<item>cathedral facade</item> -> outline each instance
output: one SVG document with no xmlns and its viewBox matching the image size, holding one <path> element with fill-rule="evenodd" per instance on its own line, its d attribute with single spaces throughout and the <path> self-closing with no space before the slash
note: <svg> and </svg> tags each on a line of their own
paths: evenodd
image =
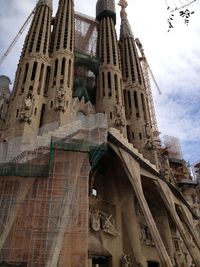
<svg viewBox="0 0 200 267">
<path fill-rule="evenodd" d="M 118 3 L 121 7 L 121 24 L 119 40 L 115 29 L 116 21 L 115 0 L 98 0 L 96 4 L 96 19 L 92 18 L 74 11 L 74 0 L 60 0 L 55 17 L 52 16 L 52 0 L 38 0 L 31 25 L 25 40 L 17 69 L 12 92 L 9 96 L 9 79 L 4 76 L 0 76 L 0 240 L 0 266 L 55 267 L 184 267 L 200 266 L 199 182 L 193 182 L 188 171 L 180 173 L 177 180 L 175 173 L 178 170 L 187 169 L 183 160 L 171 158 L 167 150 L 159 145 L 159 138 L 154 131 L 150 100 L 147 88 L 147 80 L 136 41 L 128 20 L 126 10 L 128 1 L 122 0 Z"/>
</svg>

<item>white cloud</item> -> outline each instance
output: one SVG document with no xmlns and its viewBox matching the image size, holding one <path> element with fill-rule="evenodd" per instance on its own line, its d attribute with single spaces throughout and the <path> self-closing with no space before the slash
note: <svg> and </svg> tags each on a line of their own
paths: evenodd
<svg viewBox="0 0 200 267">
<path fill-rule="evenodd" d="M 163 134 L 173 135 L 179 137 L 183 146 L 183 149 L 187 158 L 192 161 L 200 157 L 200 115 L 199 110 L 200 88 L 200 49 L 199 45 L 200 41 L 200 28 L 199 13 L 198 9 L 194 6 L 197 10 L 195 14 L 191 16 L 191 19 L 188 27 L 184 25 L 183 21 L 178 16 L 174 24 L 175 28 L 171 32 L 167 33 L 167 26 L 166 21 L 167 17 L 166 8 L 164 2 L 159 0 L 151 1 L 147 1 L 135 0 L 129 4 L 128 14 L 130 22 L 134 29 L 135 35 L 140 38 L 144 46 L 148 60 L 158 83 L 162 91 L 161 97 L 154 91 L 155 106 L 160 130 Z M 186 153 L 190 150 L 190 154 Z"/>
<path fill-rule="evenodd" d="M 168 33 L 167 21 L 168 15 L 166 9 L 165 0 L 156 0 L 152 1 L 144 0 L 129 0 L 129 5 L 127 9 L 129 20 L 136 38 L 139 37 L 144 46 L 145 51 L 149 62 L 158 83 L 162 91 L 161 97 L 154 89 L 154 93 L 155 103 L 160 130 L 163 134 L 174 135 L 180 137 L 185 152 L 190 152 L 190 154 L 186 153 L 187 158 L 194 161 L 200 158 L 200 143 L 199 138 L 200 134 L 199 111 L 200 87 L 200 34 L 199 5 L 194 6 L 196 13 L 192 16 L 188 27 L 184 25 L 183 21 L 177 16 L 174 23 L 175 28 Z M 20 0 L 20 6 L 17 0 L 8 0 L 1 3 L 0 18 L 0 55 L 7 48 L 17 32 L 34 7 L 35 1 L 31 0 Z M 9 76 L 13 79 L 25 35 L 24 33 L 19 41 L 0 68 L 0 74 L 4 74 Z M 95 16 L 95 0 L 86 0 L 88 1 L 75 0 L 75 9 L 80 12 Z M 117 29 L 119 29 L 119 12 L 120 8 L 117 5 L 118 21 Z M 54 1 L 54 14 L 56 9 L 58 0 Z"/>
</svg>

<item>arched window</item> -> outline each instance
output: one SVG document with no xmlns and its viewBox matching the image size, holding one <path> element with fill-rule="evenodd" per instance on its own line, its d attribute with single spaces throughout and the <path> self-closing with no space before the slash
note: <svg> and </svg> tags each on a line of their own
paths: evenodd
<svg viewBox="0 0 200 267">
<path fill-rule="evenodd" d="M 111 74 L 112 73 L 108 72 L 108 78 L 107 76 L 108 80 L 108 96 L 111 97 L 112 95 L 111 81 Z"/>
<path fill-rule="evenodd" d="M 25 67 L 24 75 L 23 80 L 23 85 L 26 81 L 28 72 L 29 64 L 27 63 Z"/>
<path fill-rule="evenodd" d="M 65 69 L 66 59 L 64 57 L 62 60 L 61 75 L 64 75 L 65 71 Z"/>
<path fill-rule="evenodd" d="M 31 80 L 32 82 L 35 78 L 37 69 L 37 62 L 34 62 L 33 68 L 32 71 Z"/>
<path fill-rule="evenodd" d="M 71 60 L 69 60 L 68 73 L 68 87 L 70 87 L 71 81 Z"/>
<path fill-rule="evenodd" d="M 41 90 L 42 83 L 44 70 L 44 64 L 42 64 L 41 67 L 39 81 L 38 90 L 38 94 L 40 94 Z"/>
<path fill-rule="evenodd" d="M 57 75 L 58 65 L 58 59 L 56 59 L 54 69 L 54 77 L 58 76 Z"/>
</svg>

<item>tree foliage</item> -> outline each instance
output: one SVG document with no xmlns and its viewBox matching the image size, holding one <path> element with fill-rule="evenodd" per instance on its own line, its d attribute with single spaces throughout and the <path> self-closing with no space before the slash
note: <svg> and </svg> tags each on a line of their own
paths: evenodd
<svg viewBox="0 0 200 267">
<path fill-rule="evenodd" d="M 191 9 L 194 3 L 200 0 L 195 0 L 187 1 L 187 3 L 186 4 L 182 4 L 178 6 L 177 4 L 176 6 L 174 1 L 173 4 L 173 8 L 171 3 L 170 5 L 167 0 L 164 1 L 166 1 L 167 9 L 169 13 L 169 16 L 167 20 L 168 26 L 168 31 L 169 31 L 174 28 L 174 19 L 176 15 L 180 15 L 179 16 L 184 19 L 183 20 L 186 26 L 187 25 L 189 24 L 191 15 L 194 14 L 194 11 L 192 10 Z"/>
</svg>

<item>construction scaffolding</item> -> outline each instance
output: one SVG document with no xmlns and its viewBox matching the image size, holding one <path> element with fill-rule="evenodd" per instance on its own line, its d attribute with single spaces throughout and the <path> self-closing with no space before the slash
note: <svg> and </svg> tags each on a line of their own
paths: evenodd
<svg viewBox="0 0 200 267">
<path fill-rule="evenodd" d="M 95 103 L 96 81 L 96 76 L 98 72 L 99 66 L 99 61 L 96 56 L 97 52 L 97 32 L 98 22 L 91 17 L 76 12 L 75 15 L 75 57 L 74 76 L 73 97 L 77 97 L 80 99 L 84 96 L 85 101 L 89 101 L 94 104 Z"/>
<path fill-rule="evenodd" d="M 194 177 L 195 180 L 199 182 L 200 182 L 200 161 L 198 161 L 192 165 L 192 169 Z"/>
<path fill-rule="evenodd" d="M 97 30 L 98 22 L 93 18 L 83 14 L 76 12 L 75 15 L 75 45 L 76 49 L 84 53 L 91 55 L 96 56 L 97 42 Z"/>
<path fill-rule="evenodd" d="M 22 141 L 18 157 L 14 154 L 15 160 L 16 168 L 22 164 L 26 164 L 26 168 L 24 168 L 26 178 L 16 176 L 17 174 L 12 174 L 6 177 L 1 175 L 0 180 L 0 263 L 32 267 L 53 267 L 58 266 L 83 267 L 87 266 L 88 250 L 87 244 L 88 236 L 88 195 L 89 173 L 91 168 L 95 168 L 99 159 L 106 150 L 105 144 L 107 137 L 107 129 L 106 118 L 104 114 L 96 114 L 78 121 L 76 127 L 71 125 L 71 130 L 67 131 L 60 127 L 50 133 L 46 133 L 35 141 L 34 148 L 35 145 L 35 150 L 22 151 L 24 145 Z M 36 177 L 33 170 L 37 168 L 39 174 L 41 166 L 49 162 L 48 174 Z M 43 148 L 39 145 L 43 140 Z M 5 161 L 2 164 L 10 163 Z M 30 169 L 33 163 L 34 168 Z"/>
<path fill-rule="evenodd" d="M 160 141 L 159 136 L 159 134 L 157 122 L 156 115 L 153 98 L 151 86 L 150 77 L 150 75 L 160 95 L 161 93 L 161 92 L 157 83 L 152 72 L 147 60 L 146 56 L 144 52 L 144 49 L 142 44 L 138 38 L 136 38 L 135 41 L 140 52 L 141 58 L 140 56 L 141 64 L 142 68 L 144 77 L 146 92 L 148 98 L 148 102 L 150 114 L 151 123 L 154 137 L 155 142 L 156 140 Z"/>
<path fill-rule="evenodd" d="M 166 147 L 169 155 L 169 158 L 180 160 L 182 160 L 183 159 L 183 155 L 181 147 L 179 138 L 178 138 L 171 136 L 166 135 L 164 136 L 163 137 L 163 146 Z"/>
</svg>

